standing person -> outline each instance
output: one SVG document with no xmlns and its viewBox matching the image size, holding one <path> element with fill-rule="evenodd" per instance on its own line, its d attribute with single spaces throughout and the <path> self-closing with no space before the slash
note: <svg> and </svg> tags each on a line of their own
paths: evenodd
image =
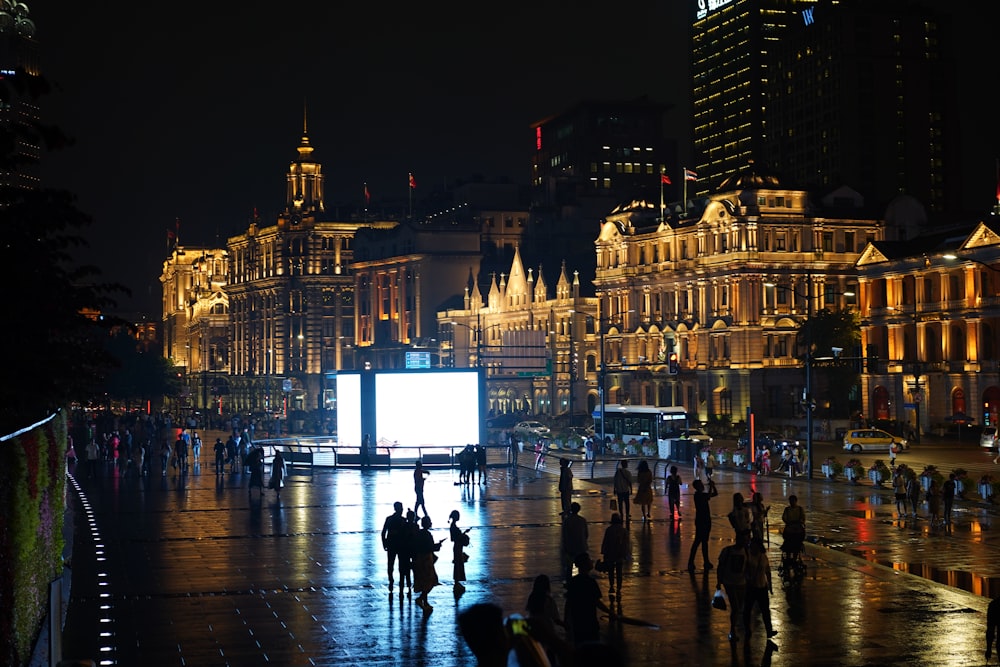
<svg viewBox="0 0 1000 667">
<path fill-rule="evenodd" d="M 719 495 L 713 480 L 709 480 L 707 491 L 701 480 L 696 480 L 693 484 L 695 491 L 693 498 L 695 509 L 695 535 L 690 552 L 688 564 L 688 571 L 693 573 L 695 569 L 694 558 L 700 546 L 703 558 L 704 567 L 707 571 L 713 568 L 708 556 L 708 541 L 711 530 L 711 518 L 710 499 Z"/>
<path fill-rule="evenodd" d="M 256 486 L 259 490 L 260 497 L 264 495 L 264 482 L 263 478 L 264 470 L 264 453 L 262 448 L 256 447 L 252 447 L 244 462 L 250 472 L 250 476 L 248 484 L 248 496 L 252 494 L 252 489 Z"/>
<path fill-rule="evenodd" d="M 475 444 L 475 458 L 476 468 L 478 475 L 478 483 L 481 484 L 485 483 L 487 470 L 487 450 L 485 446 L 481 444 Z"/>
<path fill-rule="evenodd" d="M 564 578 L 567 582 L 572 574 L 572 569 L 576 558 L 579 554 L 587 552 L 588 548 L 589 532 L 586 519 L 580 515 L 581 506 L 576 502 L 572 502 L 570 508 L 570 514 L 563 519 L 562 533 L 564 557 Z"/>
<path fill-rule="evenodd" d="M 765 630 L 769 639 L 778 633 L 772 628 L 769 595 L 773 591 L 771 570 L 766 550 L 760 541 L 752 541 L 747 549 L 746 576 L 747 580 L 743 614 L 744 637 L 746 642 L 750 642 L 753 611 L 755 605 L 761 614 Z"/>
<path fill-rule="evenodd" d="M 640 506 L 644 521 L 651 519 L 651 507 L 653 500 L 653 475 L 646 460 L 641 460 L 638 465 L 636 478 L 637 488 L 635 499 L 636 504 Z"/>
<path fill-rule="evenodd" d="M 672 519 L 675 517 L 679 522 L 681 519 L 680 502 L 680 493 L 682 482 L 676 465 L 670 466 L 670 472 L 665 482 L 668 500 L 669 511 Z"/>
<path fill-rule="evenodd" d="M 177 463 L 177 466 L 182 474 L 187 472 L 188 466 L 188 438 L 183 437 L 187 435 L 185 430 L 175 443 L 175 455 Z"/>
<path fill-rule="evenodd" d="M 769 507 L 764 505 L 762 493 L 758 492 L 754 492 L 750 506 L 751 514 L 751 539 L 757 539 L 764 543 L 765 531 L 765 522 Z"/>
<path fill-rule="evenodd" d="M 393 570 L 397 557 L 399 557 L 399 570 L 401 590 L 404 584 L 404 569 L 403 558 L 400 554 L 402 541 L 405 537 L 406 528 L 405 526 L 406 520 L 403 515 L 403 502 L 395 501 L 394 506 L 394 512 L 385 519 L 381 533 L 381 543 L 387 554 L 387 570 L 390 594 L 394 585 Z"/>
<path fill-rule="evenodd" d="M 272 489 L 276 491 L 276 498 L 280 501 L 280 493 L 281 489 L 284 485 L 285 469 L 285 464 L 283 456 L 280 450 L 276 450 L 272 460 L 271 473 L 268 483 L 268 488 Z"/>
<path fill-rule="evenodd" d="M 626 459 L 622 459 L 619 466 L 616 471 L 613 480 L 613 491 L 617 499 L 618 507 L 618 511 L 623 515 L 626 522 L 630 521 L 630 505 L 633 488 L 633 481 L 631 473 L 628 469 L 628 463 Z"/>
<path fill-rule="evenodd" d="M 914 472 L 910 470 L 907 475 L 906 487 L 906 491 L 914 519 L 918 518 L 918 507 L 920 495 L 920 484 L 918 478 Z"/>
<path fill-rule="evenodd" d="M 86 448 L 86 456 L 87 462 L 88 478 L 93 478 L 97 476 L 100 456 L 100 449 L 96 441 L 92 437 Z"/>
<path fill-rule="evenodd" d="M 725 547 L 721 550 L 718 558 L 717 581 L 717 588 L 724 588 L 726 594 L 729 599 L 730 623 L 730 628 L 728 639 L 733 642 L 738 641 L 737 628 L 737 621 L 742 619 L 746 593 L 746 570 L 748 541 L 747 536 L 738 533 L 734 543 Z"/>
<path fill-rule="evenodd" d="M 750 533 L 751 527 L 751 516 L 743 495 L 736 491 L 733 495 L 733 506 L 727 517 L 734 531 L 737 541 L 745 543 L 744 536 Z"/>
<path fill-rule="evenodd" d="M 893 486 L 896 509 L 899 518 L 905 517 L 906 513 L 907 497 L 907 483 L 906 468 L 904 464 L 894 470 L 893 479 Z"/>
<path fill-rule="evenodd" d="M 168 465 L 171 460 L 171 447 L 168 439 L 164 438 L 161 445 L 160 454 L 162 473 L 166 477 Z"/>
<path fill-rule="evenodd" d="M 622 518 L 619 513 L 612 513 L 611 522 L 605 531 L 601 548 L 601 552 L 608 576 L 610 600 L 614 601 L 617 583 L 618 598 L 620 603 L 624 564 L 628 553 L 628 534 L 623 524 Z"/>
<path fill-rule="evenodd" d="M 986 633 L 986 641 L 985 658 L 988 662 L 992 656 L 992 650 L 994 642 L 997 638 L 998 634 L 998 626 L 1000 626 L 1000 596 L 993 598 L 989 604 L 987 610 Z"/>
<path fill-rule="evenodd" d="M 518 464 L 518 458 L 520 450 L 520 444 L 515 432 L 508 432 L 508 442 L 509 458 L 514 474 L 516 475 Z"/>
<path fill-rule="evenodd" d="M 895 470 L 895 464 L 897 456 L 898 450 L 898 445 L 894 440 L 889 447 L 889 466 L 891 470 Z"/>
<path fill-rule="evenodd" d="M 249 466 L 248 459 L 251 448 L 251 441 L 247 430 L 244 430 L 241 435 L 238 441 L 238 451 L 240 462 L 240 468 L 244 474 L 249 472 Z"/>
<path fill-rule="evenodd" d="M 424 489 L 426 477 L 429 476 L 429 472 L 423 468 L 421 460 L 416 460 L 415 467 L 413 475 L 416 500 L 413 514 L 418 515 L 417 510 L 423 508 L 425 518 L 428 514 L 424 499 Z"/>
<path fill-rule="evenodd" d="M 412 596 L 413 581 L 412 577 L 413 561 L 413 551 L 419 530 L 415 513 L 411 510 L 407 510 L 402 532 L 398 546 L 397 556 L 399 561 L 400 589 L 400 599 L 402 599 L 404 586 L 407 590 L 407 597 Z"/>
<path fill-rule="evenodd" d="M 197 431 L 194 431 L 192 437 L 192 456 L 194 461 L 194 465 L 200 467 L 200 456 L 203 443 L 201 438 Z"/>
<path fill-rule="evenodd" d="M 699 481 L 702 480 L 704 468 L 704 460 L 701 455 L 701 451 L 695 453 L 693 464 L 693 475 L 694 479 Z"/>
<path fill-rule="evenodd" d="M 575 557 L 574 564 L 579 572 L 569 580 L 566 591 L 564 616 L 571 641 L 578 648 L 587 642 L 595 642 L 600 640 L 600 627 L 597 615 L 599 609 L 613 617 L 615 612 L 603 602 L 601 590 L 596 580 L 589 575 L 594 563 L 587 552 L 582 552 Z"/>
<path fill-rule="evenodd" d="M 537 472 L 541 464 L 543 458 L 544 448 L 543 440 L 540 438 L 536 440 L 534 450 L 536 455 L 535 458 L 534 468 Z"/>
<path fill-rule="evenodd" d="M 561 515 L 564 516 L 568 514 L 572 500 L 573 486 L 573 474 L 571 470 L 571 463 L 569 459 L 563 457 L 559 458 L 560 474 L 558 485 L 558 489 L 560 493 L 561 505 Z"/>
<path fill-rule="evenodd" d="M 944 482 L 941 497 L 943 504 L 943 520 L 946 525 L 952 524 L 952 511 L 956 490 L 956 477 L 955 473 L 950 473 L 948 480 Z"/>
<path fill-rule="evenodd" d="M 234 435 L 230 434 L 226 444 L 226 461 L 231 464 L 231 473 L 235 473 L 237 469 L 238 447 L 237 441 Z"/>
<path fill-rule="evenodd" d="M 225 469 L 226 447 L 221 438 L 217 438 L 213 448 L 215 456 L 215 471 L 217 475 L 224 474 Z"/>
<path fill-rule="evenodd" d="M 363 438 L 360 449 L 360 464 L 362 468 L 368 468 L 370 459 L 370 434 L 366 433 Z"/>
<path fill-rule="evenodd" d="M 415 538 L 412 555 L 413 577 L 413 588 L 417 591 L 418 595 L 416 602 L 425 612 L 432 612 L 433 608 L 429 603 L 427 597 L 432 588 L 439 584 L 435 566 L 436 557 L 435 552 L 440 550 L 445 539 L 435 542 L 430 532 L 432 525 L 430 517 L 426 515 L 421 520 L 421 527 Z"/>
<path fill-rule="evenodd" d="M 532 589 L 527 599 L 525 607 L 531 633 L 545 649 L 551 665 L 558 665 L 564 663 L 568 650 L 568 644 L 557 634 L 556 627 L 565 627 L 551 592 L 551 584 L 549 576 L 545 574 L 538 574 L 534 580 Z"/>
<path fill-rule="evenodd" d="M 468 535 L 469 529 L 467 529 L 463 532 L 458 525 L 460 514 L 458 510 L 452 510 L 449 516 L 449 520 L 450 524 L 449 533 L 450 538 L 453 544 L 453 567 L 454 593 L 458 596 L 465 592 L 465 587 L 462 582 L 466 581 L 465 566 L 465 562 L 469 559 L 463 549 L 470 544 L 470 539 Z"/>
<path fill-rule="evenodd" d="M 806 515 L 804 509 L 798 505 L 798 498 L 794 493 L 788 496 L 789 505 L 782 511 L 782 521 L 784 525 L 782 551 L 792 554 L 802 551 L 804 541 L 806 533 Z"/>
<path fill-rule="evenodd" d="M 926 492 L 926 499 L 929 517 L 932 525 L 940 521 L 941 505 L 941 492 L 937 485 L 937 481 L 932 478 Z"/>
<path fill-rule="evenodd" d="M 714 454 L 709 450 L 708 454 L 705 460 L 705 475 L 707 480 L 710 481 L 713 479 L 714 468 L 716 467 L 716 459 Z"/>
</svg>

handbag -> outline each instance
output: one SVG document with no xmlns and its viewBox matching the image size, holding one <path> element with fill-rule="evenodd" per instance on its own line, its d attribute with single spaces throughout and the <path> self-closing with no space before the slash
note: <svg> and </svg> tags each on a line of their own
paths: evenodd
<svg viewBox="0 0 1000 667">
<path fill-rule="evenodd" d="M 610 511 L 615 512 L 619 511 L 618 510 L 618 503 L 617 499 L 611 499 L 610 502 Z"/>
<path fill-rule="evenodd" d="M 712 602 L 712 606 L 714 609 L 725 610 L 727 609 L 727 605 L 725 597 L 723 592 L 721 588 L 717 588 L 713 597 Z"/>
</svg>

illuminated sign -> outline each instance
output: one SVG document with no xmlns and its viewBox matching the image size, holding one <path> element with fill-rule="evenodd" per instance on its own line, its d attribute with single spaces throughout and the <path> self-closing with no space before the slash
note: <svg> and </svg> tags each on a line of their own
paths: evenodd
<svg viewBox="0 0 1000 667">
<path fill-rule="evenodd" d="M 717 10 L 733 2 L 733 0 L 697 0 L 697 4 L 696 19 L 700 20 L 705 18 L 708 14 Z"/>
<path fill-rule="evenodd" d="M 806 9 L 801 12 L 803 18 L 804 24 L 808 26 L 814 24 L 814 15 L 813 17 L 814 8 L 810 8 Z"/>
<path fill-rule="evenodd" d="M 405 354 L 405 367 L 408 369 L 427 369 L 431 368 L 431 356 L 429 352 L 417 352 L 407 351 Z"/>
<path fill-rule="evenodd" d="M 542 146 L 542 133 L 540 125 L 539 127 L 536 127 L 536 150 L 541 150 Z"/>
</svg>

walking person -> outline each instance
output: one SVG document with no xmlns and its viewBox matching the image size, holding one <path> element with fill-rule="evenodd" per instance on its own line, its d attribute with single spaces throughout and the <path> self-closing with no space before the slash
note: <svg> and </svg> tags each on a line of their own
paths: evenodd
<svg viewBox="0 0 1000 667">
<path fill-rule="evenodd" d="M 280 502 L 280 493 L 281 489 L 284 485 L 285 469 L 285 462 L 281 450 L 276 450 L 273 459 L 272 457 L 271 474 L 268 483 L 268 488 L 276 491 L 276 497 Z"/>
<path fill-rule="evenodd" d="M 363 468 L 368 468 L 370 460 L 370 434 L 366 433 L 363 438 L 360 449 L 360 466 Z"/>
<path fill-rule="evenodd" d="M 918 506 L 920 499 L 920 492 L 921 490 L 919 480 L 915 473 L 912 470 L 907 473 L 906 491 L 914 519 L 918 519 Z"/>
<path fill-rule="evenodd" d="M 564 457 L 559 458 L 560 474 L 558 485 L 558 489 L 560 493 L 561 505 L 561 515 L 565 516 L 569 511 L 572 500 L 573 486 L 573 474 L 571 470 L 571 461 Z"/>
<path fill-rule="evenodd" d="M 633 490 L 633 479 L 631 473 L 628 469 L 628 463 L 626 459 L 622 459 L 613 477 L 613 491 L 617 500 L 618 511 L 622 514 L 626 522 L 630 521 L 630 510 L 631 498 Z"/>
<path fill-rule="evenodd" d="M 941 511 L 941 492 L 937 485 L 936 480 L 931 479 L 927 490 L 925 496 L 928 508 L 928 512 L 931 525 L 938 523 L 941 519 L 940 515 Z"/>
<path fill-rule="evenodd" d="M 600 640 L 600 627 L 596 611 L 601 610 L 613 617 L 615 612 L 604 603 L 599 585 L 589 572 L 593 569 L 593 563 L 588 553 L 584 552 L 577 555 L 574 561 L 578 573 L 569 580 L 566 592 L 564 617 L 567 625 L 568 635 L 572 643 L 578 648 L 588 642 L 596 642 Z"/>
<path fill-rule="evenodd" d="M 714 469 L 717 462 L 714 454 L 709 450 L 707 456 L 705 460 L 705 476 L 707 481 L 711 481 L 713 478 Z"/>
<path fill-rule="evenodd" d="M 257 487 L 259 491 L 259 496 L 262 497 L 264 492 L 264 450 L 260 447 L 252 447 L 250 451 L 243 462 L 249 471 L 250 476 L 248 484 L 248 496 L 252 495 L 252 488 Z"/>
<path fill-rule="evenodd" d="M 383 549 L 387 555 L 387 571 L 390 595 L 392 592 L 394 583 L 393 570 L 398 556 L 398 562 L 401 590 L 404 582 L 403 571 L 403 559 L 400 555 L 400 548 L 406 532 L 406 519 L 403 515 L 403 502 L 396 501 L 393 506 L 394 512 L 385 519 L 381 532 L 381 541 Z"/>
<path fill-rule="evenodd" d="M 782 551 L 792 554 L 802 551 L 806 533 L 806 517 L 805 510 L 798 503 L 797 495 L 792 494 L 788 496 L 789 505 L 782 511 L 782 521 L 784 525 L 782 533 L 783 538 Z"/>
<path fill-rule="evenodd" d="M 742 621 L 742 617 L 746 594 L 746 571 L 748 538 L 746 534 L 737 534 L 736 541 L 721 550 L 718 558 L 717 581 L 717 589 L 723 588 L 729 600 L 730 624 L 728 639 L 733 642 L 738 641 L 737 628 L 737 622 Z"/>
<path fill-rule="evenodd" d="M 902 465 L 894 470 L 893 479 L 893 487 L 896 509 L 899 518 L 904 518 L 906 514 L 906 509 L 908 496 L 907 491 L 907 478 L 905 465 Z"/>
<path fill-rule="evenodd" d="M 762 493 L 754 491 L 750 505 L 751 519 L 751 539 L 757 539 L 764 543 L 766 529 L 765 524 L 767 515 L 770 507 L 764 505 Z"/>
<path fill-rule="evenodd" d="M 421 460 L 417 460 L 415 464 L 415 468 L 413 474 L 416 499 L 414 510 L 415 515 L 417 515 L 417 510 L 423 508 L 425 518 L 428 514 L 424 499 L 424 493 L 425 479 L 429 476 L 429 472 L 423 468 Z"/>
<path fill-rule="evenodd" d="M 233 434 L 230 434 L 226 444 L 226 450 L 227 462 L 231 464 L 231 473 L 235 474 L 237 470 L 238 460 L 238 444 Z"/>
<path fill-rule="evenodd" d="M 694 558 L 700 546 L 701 549 L 705 571 L 714 568 L 708 557 L 708 541 L 711 531 L 711 518 L 710 499 L 719 495 L 713 480 L 709 480 L 707 490 L 701 480 L 696 480 L 693 484 L 695 491 L 693 498 L 695 509 L 695 534 L 689 556 L 688 569 L 691 573 L 695 572 Z"/>
<path fill-rule="evenodd" d="M 460 514 L 458 510 L 452 510 L 449 516 L 450 527 L 449 535 L 453 545 L 453 567 L 454 591 L 456 598 L 466 591 L 465 587 L 462 582 L 466 581 L 465 564 L 468 560 L 468 556 L 463 549 L 470 544 L 469 529 L 462 531 L 458 525 Z"/>
<path fill-rule="evenodd" d="M 534 581 L 525 606 L 531 634 L 543 647 L 551 665 L 567 664 L 570 657 L 570 648 L 568 644 L 557 632 L 556 627 L 566 627 L 551 592 L 551 584 L 549 576 L 545 574 L 538 574 Z"/>
<path fill-rule="evenodd" d="M 751 516 L 743 495 L 736 491 L 733 495 L 733 506 L 727 517 L 734 531 L 737 541 L 745 543 L 744 536 L 751 532 Z"/>
<path fill-rule="evenodd" d="M 676 518 L 677 522 L 681 520 L 680 501 L 680 493 L 682 482 L 676 465 L 670 466 L 670 473 L 667 477 L 665 483 L 668 500 L 668 505 L 671 519 Z"/>
<path fill-rule="evenodd" d="M 601 547 L 602 560 L 607 573 L 609 584 L 609 598 L 613 603 L 617 589 L 619 604 L 620 604 L 624 565 L 628 552 L 628 535 L 622 520 L 621 513 L 612 513 L 611 522 L 605 531 Z"/>
<path fill-rule="evenodd" d="M 416 536 L 412 552 L 413 562 L 413 588 L 418 594 L 416 602 L 425 612 L 429 613 L 433 611 L 433 607 L 429 604 L 427 596 L 432 589 L 439 584 L 435 566 L 436 556 L 435 552 L 439 551 L 445 539 L 435 542 L 430 532 L 432 525 L 430 517 L 426 515 L 421 518 L 421 527 Z"/>
<path fill-rule="evenodd" d="M 475 449 L 475 458 L 476 468 L 478 475 L 478 483 L 481 484 L 485 483 L 487 471 L 487 448 L 481 444 L 476 444 Z"/>
<path fill-rule="evenodd" d="M 160 455 L 162 475 L 166 477 L 168 464 L 171 460 L 171 448 L 168 439 L 165 438 L 162 443 L 160 451 Z"/>
<path fill-rule="evenodd" d="M 195 466 L 200 468 L 200 459 L 203 442 L 197 431 L 194 431 L 192 437 L 192 455 Z"/>
<path fill-rule="evenodd" d="M 651 507 L 653 500 L 653 475 L 646 460 L 642 460 L 638 465 L 636 478 L 637 488 L 635 499 L 636 504 L 640 506 L 644 521 L 651 519 Z"/>
<path fill-rule="evenodd" d="M 221 438 L 217 438 L 213 448 L 215 456 L 215 473 L 218 475 L 224 474 L 225 469 L 226 447 Z"/>
<path fill-rule="evenodd" d="M 944 482 L 942 490 L 941 497 L 943 504 L 943 520 L 946 525 L 951 525 L 952 521 L 952 512 L 954 500 L 956 493 L 956 477 L 955 473 L 950 473 L 948 480 Z"/>
<path fill-rule="evenodd" d="M 702 480 L 704 469 L 704 460 L 701 455 L 701 452 L 696 452 L 694 457 L 693 464 L 693 476 L 695 480 Z"/>
<path fill-rule="evenodd" d="M 407 510 L 402 534 L 399 541 L 397 555 L 399 564 L 400 586 L 400 600 L 402 600 L 404 587 L 408 597 L 412 596 L 413 580 L 412 575 L 413 565 L 413 549 L 419 532 L 419 528 L 415 514 L 412 510 Z"/>
<path fill-rule="evenodd" d="M 747 549 L 746 576 L 747 580 L 743 614 L 744 638 L 747 646 L 749 645 L 754 607 L 756 607 L 761 615 L 768 640 L 778 634 L 772 627 L 769 595 L 773 592 L 772 583 L 772 575 L 766 549 L 760 541 L 752 541 Z"/>
<path fill-rule="evenodd" d="M 95 439 L 91 439 L 89 443 L 86 447 L 86 453 L 88 478 L 97 478 L 100 455 L 100 449 Z"/>
<path fill-rule="evenodd" d="M 183 474 L 187 472 L 188 462 L 188 440 L 183 436 L 187 433 L 182 433 L 175 443 L 175 453 L 176 463 L 175 467 L 179 468 L 181 473 Z"/>
<path fill-rule="evenodd" d="M 581 506 L 576 502 L 572 502 L 569 515 L 563 518 L 562 533 L 564 560 L 564 580 L 569 581 L 574 563 L 577 556 L 588 551 L 589 531 L 586 519 L 580 515 Z"/>
</svg>

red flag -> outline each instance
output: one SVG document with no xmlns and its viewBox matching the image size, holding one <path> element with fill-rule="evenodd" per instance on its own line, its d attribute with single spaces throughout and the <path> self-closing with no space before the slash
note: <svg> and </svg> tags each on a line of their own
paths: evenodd
<svg viewBox="0 0 1000 667">
<path fill-rule="evenodd" d="M 661 183 L 664 184 L 668 184 L 666 185 L 672 184 L 672 182 L 670 178 L 665 173 L 661 173 Z"/>
<path fill-rule="evenodd" d="M 416 182 L 414 177 L 412 173 L 409 173 L 409 186 L 412 190 L 416 188 Z"/>
<path fill-rule="evenodd" d="M 366 183 L 364 186 L 364 193 L 365 203 L 368 204 L 370 203 L 370 193 Z"/>
</svg>

